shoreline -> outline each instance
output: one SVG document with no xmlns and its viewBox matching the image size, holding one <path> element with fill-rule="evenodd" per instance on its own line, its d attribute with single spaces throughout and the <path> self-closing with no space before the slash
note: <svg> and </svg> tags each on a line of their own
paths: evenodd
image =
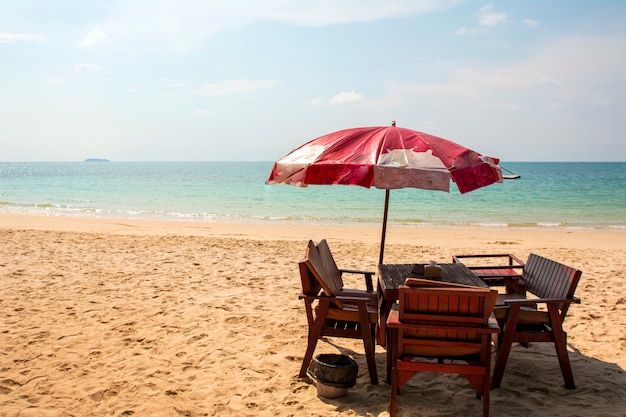
<svg viewBox="0 0 626 417">
<path fill-rule="evenodd" d="M 273 225 L 351 227 L 380 227 L 382 220 L 382 211 L 379 219 L 373 220 L 337 220 L 306 218 L 256 217 L 233 217 L 181 215 L 134 215 L 130 214 L 124 215 L 119 215 L 95 213 L 96 209 L 85 213 L 80 212 L 30 211 L 6 211 L 0 210 L 0 216 L 24 216 L 58 218 L 78 218 L 88 220 L 117 220 L 165 222 L 175 222 L 209 224 L 223 223 L 232 224 Z M 398 227 L 409 229 L 413 228 L 422 229 L 444 228 L 512 230 L 556 230 L 573 231 L 577 230 L 590 231 L 607 231 L 626 232 L 626 225 L 618 224 L 596 224 L 554 223 L 514 223 L 505 223 L 455 222 L 443 223 L 421 222 L 410 222 L 395 220 L 391 218 L 388 223 Z"/>
<path fill-rule="evenodd" d="M 204 222 L 169 220 L 94 218 L 63 216 L 43 216 L 0 213 L 0 229 L 25 230 L 44 230 L 86 233 L 97 233 L 129 235 L 158 235 L 209 236 L 244 239 L 270 240 L 335 239 L 342 241 L 356 241 L 372 244 L 380 243 L 382 229 L 381 225 L 366 225 L 276 224 L 244 222 Z M 597 249 L 623 249 L 626 245 L 626 230 L 611 229 L 512 228 L 432 226 L 411 226 L 388 224 L 386 236 L 386 246 L 398 244 L 403 245 L 422 245 L 426 242 L 456 247 L 455 240 L 493 239 L 494 242 L 502 241 L 517 242 L 536 240 L 544 245 L 549 242 L 553 245 L 580 249 L 590 247 Z"/>
<path fill-rule="evenodd" d="M 271 240 L 275 239 L 298 240 L 309 235 L 316 236 L 325 233 L 331 238 L 347 241 L 353 240 L 371 243 L 380 242 L 382 226 L 369 224 L 348 225 L 315 224 L 307 223 L 283 223 L 208 221 L 114 218 L 104 217 L 54 216 L 43 216 L 28 214 L 10 214 L 0 213 L 0 229 L 52 230 L 91 233 L 154 235 L 215 236 Z M 566 242 L 576 248 L 586 247 L 591 243 L 598 244 L 607 249 L 621 249 L 626 247 L 626 230 L 615 228 L 570 228 L 508 227 L 429 225 L 406 225 L 389 223 L 387 227 L 386 244 L 418 242 L 420 237 L 424 235 L 431 236 L 435 235 L 446 240 L 464 234 L 474 237 L 488 235 L 526 240 L 535 235 L 551 236 L 556 240 Z"/>
</svg>

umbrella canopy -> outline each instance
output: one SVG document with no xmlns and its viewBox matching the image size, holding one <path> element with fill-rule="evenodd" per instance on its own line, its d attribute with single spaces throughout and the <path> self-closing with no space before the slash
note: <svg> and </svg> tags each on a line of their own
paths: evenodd
<svg viewBox="0 0 626 417">
<path fill-rule="evenodd" d="M 388 210 L 389 190 L 409 187 L 431 190 L 449 191 L 451 181 L 455 182 L 460 192 L 465 193 L 498 182 L 502 182 L 502 172 L 497 159 L 485 156 L 451 141 L 425 133 L 398 127 L 393 122 L 391 126 L 350 128 L 324 135 L 297 148 L 276 162 L 266 184 L 288 184 L 297 186 L 338 184 L 387 189 L 386 195 L 380 258 L 382 264 Z"/>
</svg>

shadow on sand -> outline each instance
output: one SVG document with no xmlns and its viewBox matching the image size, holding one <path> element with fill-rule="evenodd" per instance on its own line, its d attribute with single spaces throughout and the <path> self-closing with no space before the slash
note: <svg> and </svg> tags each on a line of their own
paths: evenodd
<svg viewBox="0 0 626 417">
<path fill-rule="evenodd" d="M 552 343 L 536 343 L 527 348 L 514 344 L 501 386 L 491 391 L 490 407 L 492 416 L 539 416 L 543 417 L 562 416 L 626 416 L 626 372 L 616 364 L 585 356 L 569 345 L 569 354 L 577 387 L 573 390 L 565 389 L 557 358 Z M 415 376 L 401 389 L 398 398 L 398 416 L 426 416 L 431 417 L 465 415 L 482 415 L 482 404 L 464 378 L 454 375 L 423 373 Z M 320 345 L 325 343 L 335 348 L 340 353 L 352 357 L 360 367 L 356 386 L 350 389 L 347 396 L 334 399 L 319 397 L 320 401 L 336 406 L 336 411 L 346 415 L 373 416 L 387 416 L 390 396 L 390 387 L 386 382 L 386 351 L 378 345 L 376 359 L 380 382 L 377 386 L 371 385 L 363 352 L 337 345 L 330 339 L 321 339 Z"/>
</svg>

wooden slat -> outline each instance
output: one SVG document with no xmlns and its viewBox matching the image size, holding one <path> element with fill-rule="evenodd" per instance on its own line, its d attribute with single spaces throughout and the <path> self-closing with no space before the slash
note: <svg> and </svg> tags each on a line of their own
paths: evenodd
<svg viewBox="0 0 626 417">
<path fill-rule="evenodd" d="M 552 260 L 531 253 L 524 269 L 522 284 L 527 290 L 536 296 L 543 298 L 567 298 L 573 296 L 580 275 L 580 271 Z"/>
<path fill-rule="evenodd" d="M 379 266 L 379 276 L 383 282 L 383 290 L 396 289 L 403 284 L 406 278 L 424 278 L 413 271 L 416 264 L 383 264 Z M 487 287 L 487 285 L 475 275 L 472 271 L 462 264 L 459 263 L 455 264 L 441 264 L 442 270 L 442 276 L 440 280 L 444 282 L 483 287 Z"/>
</svg>

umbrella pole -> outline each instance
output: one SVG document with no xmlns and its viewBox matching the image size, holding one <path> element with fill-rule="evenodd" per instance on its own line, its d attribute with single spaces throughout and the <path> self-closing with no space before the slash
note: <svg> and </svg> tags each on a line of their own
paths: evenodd
<svg viewBox="0 0 626 417">
<path fill-rule="evenodd" d="M 387 222 L 388 210 L 390 191 L 389 189 L 385 189 L 385 196 L 384 211 L 382 228 L 381 243 L 380 247 L 379 264 L 383 264 L 384 251 L 385 241 Z"/>
</svg>

